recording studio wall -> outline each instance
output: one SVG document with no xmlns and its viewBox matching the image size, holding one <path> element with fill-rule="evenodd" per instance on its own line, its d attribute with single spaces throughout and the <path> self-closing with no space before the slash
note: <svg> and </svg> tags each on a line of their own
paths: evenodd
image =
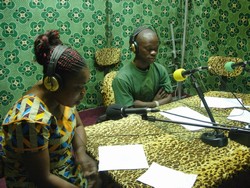
<svg viewBox="0 0 250 188">
<path fill-rule="evenodd" d="M 208 60 L 210 56 L 237 57 L 246 61 L 250 61 L 250 25 L 249 21 L 250 17 L 250 2 L 247 0 L 231 0 L 225 1 L 221 0 L 213 1 L 205 1 L 190 1 L 188 14 L 189 14 L 188 20 L 186 53 L 185 54 L 186 69 L 203 65 L 207 65 Z M 237 92 L 250 93 L 250 72 L 249 71 L 243 71 L 242 74 L 236 77 L 223 77 L 210 73 L 213 71 L 204 71 L 197 73 L 197 80 L 201 81 L 200 85 L 204 92 L 211 90 L 222 90 L 230 92 Z M 189 79 L 187 79 L 184 86 L 187 93 L 196 94 Z M 248 70 L 249 66 L 247 66 Z"/>
<path fill-rule="evenodd" d="M 86 97 L 77 108 L 81 110 L 101 106 L 103 102 L 100 87 L 105 73 L 96 69 L 94 65 L 95 59 L 94 55 L 96 50 L 106 47 L 114 47 L 121 48 L 121 67 L 125 63 L 132 61 L 133 55 L 129 50 L 129 36 L 135 28 L 142 24 L 150 24 L 156 29 L 161 41 L 157 61 L 165 66 L 170 75 L 180 66 L 181 52 L 183 41 L 183 24 L 186 1 L 182 0 L 100 0 L 63 0 L 48 1 L 42 0 L 17 1 L 13 0 L 1 0 L 0 7 L 0 52 L 0 124 L 10 106 L 35 83 L 42 78 L 42 71 L 40 66 L 34 61 L 33 42 L 36 36 L 50 29 L 58 29 L 64 42 L 70 45 L 81 53 L 90 67 L 91 77 L 87 87 Z M 209 1 L 199 0 L 201 1 L 188 1 L 188 17 L 184 68 L 191 68 L 202 65 L 206 65 L 208 58 L 213 55 L 230 56 L 236 56 L 249 61 L 249 39 L 250 35 L 249 26 L 249 0 Z M 246 92 L 250 90 L 249 86 L 250 76 L 243 75 L 228 81 L 231 89 L 242 92 Z M 209 75 L 206 71 L 200 75 L 205 85 L 210 89 L 218 89 L 218 77 Z M 188 80 L 183 84 L 187 93 L 195 94 Z M 174 29 L 171 33 L 170 25 Z M 175 58 L 173 51 L 177 52 Z M 177 83 L 173 82 L 174 88 Z M 173 45 L 173 35 L 175 40 Z"/>
</svg>

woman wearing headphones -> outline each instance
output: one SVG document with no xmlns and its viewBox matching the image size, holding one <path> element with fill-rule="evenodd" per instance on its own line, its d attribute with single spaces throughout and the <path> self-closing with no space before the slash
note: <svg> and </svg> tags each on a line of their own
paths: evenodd
<svg viewBox="0 0 250 188">
<path fill-rule="evenodd" d="M 5 153 L 3 157 L 4 165 L 4 173 L 8 187 L 83 187 L 96 187 L 100 186 L 97 169 L 97 164 L 86 152 L 86 144 L 87 140 L 84 128 L 75 107 L 83 99 L 85 92 L 85 85 L 89 79 L 89 70 L 85 61 L 78 52 L 62 44 L 57 30 L 51 30 L 44 34 L 38 36 L 34 43 L 34 49 L 36 60 L 39 64 L 43 66 L 44 79 L 40 82 L 32 87 L 28 92 L 17 101 L 7 114 L 2 125 L 5 137 L 3 147 Z"/>
</svg>

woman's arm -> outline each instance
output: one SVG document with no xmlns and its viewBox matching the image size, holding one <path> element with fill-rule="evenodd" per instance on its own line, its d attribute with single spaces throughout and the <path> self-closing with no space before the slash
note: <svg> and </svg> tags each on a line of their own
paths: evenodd
<svg viewBox="0 0 250 188">
<path fill-rule="evenodd" d="M 88 181 L 88 183 L 89 187 L 93 187 L 97 185 L 97 181 L 99 184 L 98 172 L 97 168 L 97 164 L 95 160 L 89 156 L 86 152 L 87 139 L 85 129 L 83 125 L 79 115 L 77 111 L 76 113 L 76 117 L 77 125 L 75 133 L 72 144 L 73 144 L 74 151 L 76 160 L 77 163 L 81 165 L 83 171 L 83 175 Z"/>
<path fill-rule="evenodd" d="M 49 153 L 48 149 L 46 149 L 41 151 L 33 153 L 26 153 L 22 155 L 23 161 L 26 168 L 27 168 L 28 174 L 31 179 L 39 188 L 50 187 L 59 187 L 76 188 L 78 187 L 74 185 L 55 175 L 50 173 L 50 162 Z"/>
<path fill-rule="evenodd" d="M 76 111 L 75 110 L 76 124 L 76 137 L 74 137 L 73 142 L 73 146 L 75 150 L 76 148 L 77 147 L 83 145 L 86 147 L 87 143 L 87 137 L 85 129 L 80 117 L 78 112 Z"/>
<path fill-rule="evenodd" d="M 90 157 L 88 155 L 86 152 L 87 139 L 85 129 L 83 125 L 79 115 L 78 112 L 75 113 L 76 117 L 77 126 L 76 128 L 74 137 L 72 142 L 75 156 L 76 158 L 77 163 L 81 164 L 83 168 L 84 174 L 84 178 L 93 174 L 97 174 L 97 165 L 95 161 Z"/>
</svg>

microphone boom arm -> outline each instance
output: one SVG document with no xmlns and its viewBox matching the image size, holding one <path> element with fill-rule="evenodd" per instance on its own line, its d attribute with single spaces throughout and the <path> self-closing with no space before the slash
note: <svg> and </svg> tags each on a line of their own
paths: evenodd
<svg viewBox="0 0 250 188">
<path fill-rule="evenodd" d="M 206 110 L 211 121 L 211 122 L 216 123 L 216 122 L 210 110 L 204 97 L 204 95 L 200 88 L 200 86 L 199 86 L 197 81 L 196 80 L 195 76 L 194 75 L 190 75 L 192 82 L 193 85 L 196 91 L 204 106 Z"/>
<path fill-rule="evenodd" d="M 147 114 L 142 114 L 144 115 L 141 115 L 143 120 L 147 120 L 153 122 L 157 121 L 162 122 L 173 123 L 178 124 L 182 124 L 192 126 L 207 128 L 219 130 L 229 131 L 229 138 L 235 141 L 248 147 L 250 147 L 250 129 L 241 128 L 237 127 L 224 127 L 227 125 L 216 124 L 218 123 L 208 122 L 210 123 L 217 126 L 203 125 L 197 125 L 199 124 L 185 122 L 177 121 L 162 119 L 158 119 L 153 116 L 147 116 Z M 214 146 L 218 146 L 216 145 L 211 145 Z M 204 142 L 203 138 L 202 141 Z"/>
<path fill-rule="evenodd" d="M 227 137 L 225 137 L 224 133 L 215 128 L 215 132 L 205 133 L 202 134 L 201 139 L 203 142 L 216 147 L 222 147 L 227 145 L 228 141 Z M 204 97 L 204 95 L 200 88 L 200 87 L 197 82 L 195 76 L 192 74 L 190 75 L 192 83 L 196 91 L 204 106 L 211 121 L 211 122 L 216 123 L 211 111 L 210 110 Z M 214 127 L 216 127 L 215 125 Z"/>
</svg>

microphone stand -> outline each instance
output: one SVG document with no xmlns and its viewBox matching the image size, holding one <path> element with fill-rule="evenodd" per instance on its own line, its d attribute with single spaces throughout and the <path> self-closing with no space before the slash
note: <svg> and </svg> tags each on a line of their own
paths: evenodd
<svg viewBox="0 0 250 188">
<path fill-rule="evenodd" d="M 201 140 L 205 143 L 215 147 L 222 147 L 227 145 L 228 143 L 228 139 L 224 134 L 223 132 L 215 128 L 215 131 L 206 133 L 203 133 L 201 136 Z M 194 87 L 205 108 L 210 119 L 213 124 L 214 122 L 213 126 L 216 123 L 214 118 L 209 107 L 208 106 L 203 93 L 200 88 L 199 84 L 198 84 L 196 79 L 194 75 L 192 74 L 190 74 L 191 80 Z M 214 127 L 216 127 L 215 125 Z"/>
<path fill-rule="evenodd" d="M 226 125 L 221 125 L 216 123 L 210 122 L 208 122 L 212 124 L 215 126 L 205 125 L 200 125 L 192 123 L 177 121 L 168 120 L 164 119 L 158 119 L 153 116 L 148 116 L 146 112 L 145 114 L 142 114 L 141 116 L 143 120 L 147 120 L 153 122 L 157 121 L 162 122 L 173 123 L 177 124 L 181 124 L 199 127 L 209 128 L 211 129 L 220 130 L 229 131 L 229 138 L 239 143 L 248 147 L 250 147 L 250 129 L 235 127 L 226 127 Z M 217 147 L 222 147 L 222 145 L 217 145 L 219 146 Z M 206 143 L 203 139 L 201 140 L 205 143 Z M 218 146 L 216 145 L 214 145 L 210 144 L 213 146 Z M 228 141 L 226 136 L 226 141 Z M 224 144 L 223 146 L 225 146 Z"/>
</svg>

